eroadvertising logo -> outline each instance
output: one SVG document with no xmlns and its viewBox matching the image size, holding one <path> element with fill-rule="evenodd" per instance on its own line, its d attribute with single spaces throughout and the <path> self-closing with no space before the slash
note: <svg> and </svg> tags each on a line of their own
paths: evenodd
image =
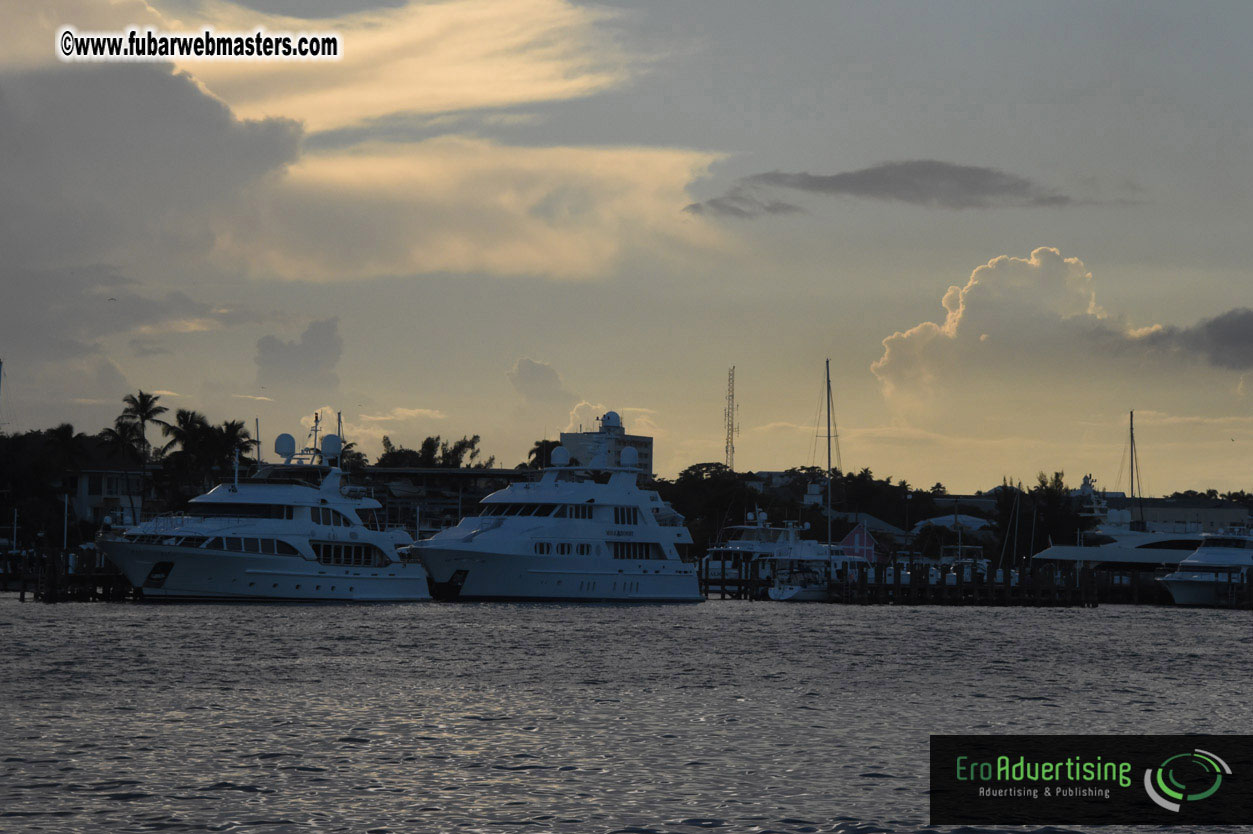
<svg viewBox="0 0 1253 834">
<path fill-rule="evenodd" d="M 1253 736 L 1149 735 L 1039 735 L 965 736 L 931 735 L 931 765 L 930 820 L 932 824 L 1253 824 Z"/>
<path fill-rule="evenodd" d="M 1166 759 L 1156 769 L 1146 769 L 1144 773 L 1144 787 L 1150 798 L 1159 806 L 1176 813 L 1180 811 L 1183 802 L 1193 802 L 1206 799 L 1214 795 L 1222 784 L 1224 774 L 1233 775 L 1230 767 L 1217 755 L 1198 748 L 1189 753 L 1177 754 Z M 1181 776 L 1189 782 L 1181 781 Z M 1167 780 L 1174 786 L 1167 785 Z"/>
</svg>

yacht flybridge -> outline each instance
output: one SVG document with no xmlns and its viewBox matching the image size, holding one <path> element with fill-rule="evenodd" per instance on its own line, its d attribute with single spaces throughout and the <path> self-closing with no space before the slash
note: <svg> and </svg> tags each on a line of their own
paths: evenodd
<svg viewBox="0 0 1253 834">
<path fill-rule="evenodd" d="M 101 532 L 97 543 L 102 551 L 147 598 L 225 600 L 402 601 L 430 599 L 426 575 L 421 565 L 404 559 L 399 550 L 413 542 L 406 531 L 386 528 L 379 520 L 381 504 L 347 483 L 339 468 L 321 461 L 337 461 L 341 445 L 338 435 L 326 435 L 318 449 L 315 432 L 314 446 L 296 454 L 292 435 L 280 435 L 274 448 L 285 463 L 260 467 L 255 476 L 220 485 L 190 502 L 187 512 L 159 517 L 120 532 Z"/>
<path fill-rule="evenodd" d="M 436 599 L 467 600 L 691 602 L 702 601 L 695 567 L 682 561 L 680 551 L 693 541 L 681 517 L 652 490 L 639 488 L 639 458 L 634 448 L 617 449 L 617 465 L 609 466 L 611 436 L 603 427 L 621 425 L 616 414 L 610 411 L 602 419 L 602 447 L 589 465 L 574 464 L 564 446 L 552 451 L 552 466 L 544 470 L 538 482 L 515 483 L 484 498 L 479 515 L 463 518 L 458 525 L 414 544 L 410 551 L 427 569 Z"/>
</svg>

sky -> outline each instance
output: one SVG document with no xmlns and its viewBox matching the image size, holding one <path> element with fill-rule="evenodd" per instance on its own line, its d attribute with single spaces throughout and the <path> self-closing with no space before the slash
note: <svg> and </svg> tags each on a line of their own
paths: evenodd
<svg viewBox="0 0 1253 834">
<path fill-rule="evenodd" d="M 964 492 L 1056 471 L 1125 490 L 1128 412 L 1134 410 L 1145 491 L 1253 489 L 1253 278 L 1248 247 L 1253 175 L 1252 7 L 1243 3 L 613 3 L 519 0 L 445 2 L 0 0 L 0 429 L 11 432 L 69 422 L 90 433 L 112 423 L 124 395 L 139 388 L 214 419 L 260 420 L 263 445 L 280 431 L 302 436 L 314 411 L 342 412 L 346 436 L 375 456 L 383 438 L 414 447 L 427 435 L 481 435 L 484 451 L 512 467 L 536 441 L 619 410 L 630 432 L 654 435 L 660 475 L 724 457 L 727 368 L 736 366 L 736 469 L 770 471 L 823 462 L 823 364 L 829 357 L 843 467 Z M 335 62 L 60 63 L 54 34 L 63 28 L 339 32 L 345 55 Z"/>
</svg>

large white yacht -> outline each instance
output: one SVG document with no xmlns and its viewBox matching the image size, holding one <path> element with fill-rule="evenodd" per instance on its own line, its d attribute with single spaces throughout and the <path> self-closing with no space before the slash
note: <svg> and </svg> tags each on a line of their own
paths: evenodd
<svg viewBox="0 0 1253 834">
<path fill-rule="evenodd" d="M 1232 584 L 1253 581 L 1253 531 L 1245 527 L 1237 527 L 1218 534 L 1205 536 L 1199 548 L 1179 564 L 1176 570 L 1160 579 L 1178 606 L 1215 606 L 1229 603 Z"/>
<path fill-rule="evenodd" d="M 515 483 L 484 498 L 479 515 L 463 518 L 458 525 L 417 543 L 410 549 L 430 573 L 432 591 L 437 599 L 458 600 L 695 602 L 701 600 L 695 566 L 682 562 L 679 550 L 692 542 L 682 517 L 653 491 L 639 488 L 638 454 L 634 448 L 621 448 L 616 466 L 608 466 L 604 450 L 588 465 L 572 465 L 569 453 L 563 446 L 552 451 L 552 464 L 536 482 Z"/>
<path fill-rule="evenodd" d="M 1034 555 L 1033 560 L 1081 567 L 1152 571 L 1164 568 L 1173 568 L 1193 553 L 1202 542 L 1203 534 L 1197 525 L 1169 525 L 1169 529 L 1150 530 L 1143 522 L 1133 520 L 1131 511 L 1111 511 L 1103 495 L 1097 491 L 1092 475 L 1085 475 L 1081 487 L 1073 494 L 1081 503 L 1083 516 L 1093 519 L 1097 525 L 1096 529 L 1078 534 L 1075 544 L 1054 544 Z"/>
<path fill-rule="evenodd" d="M 97 543 L 102 551 L 148 599 L 340 601 L 409 601 L 430 599 L 426 572 L 419 563 L 405 560 L 399 551 L 413 542 L 404 530 L 385 528 L 378 514 L 381 505 L 358 487 L 348 486 L 339 468 L 313 462 L 337 457 L 340 445 L 337 435 L 323 437 L 320 457 L 308 448 L 297 456 L 291 435 L 280 435 L 275 447 L 284 464 L 260 466 L 255 476 L 214 487 L 211 491 L 192 500 L 186 513 L 162 516 L 118 532 L 101 532 Z"/>
</svg>

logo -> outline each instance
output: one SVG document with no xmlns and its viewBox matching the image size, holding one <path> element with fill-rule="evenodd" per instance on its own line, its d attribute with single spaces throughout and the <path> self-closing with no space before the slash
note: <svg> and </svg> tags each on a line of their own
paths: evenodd
<svg viewBox="0 0 1253 834">
<path fill-rule="evenodd" d="M 1223 774 L 1230 776 L 1232 771 L 1225 761 L 1214 754 L 1198 748 L 1189 753 L 1178 754 L 1168 758 L 1155 768 L 1146 769 L 1144 775 L 1144 786 L 1149 797 L 1162 808 L 1178 813 L 1183 802 L 1193 802 L 1207 799 L 1217 792 L 1223 781 Z"/>
<path fill-rule="evenodd" d="M 930 739 L 930 821 L 932 825 L 1143 825 L 1174 826 L 1186 831 L 1202 825 L 1249 825 L 1253 820 L 1253 735 L 1170 734 L 1166 735 L 1066 735 L 933 735 Z"/>
</svg>

